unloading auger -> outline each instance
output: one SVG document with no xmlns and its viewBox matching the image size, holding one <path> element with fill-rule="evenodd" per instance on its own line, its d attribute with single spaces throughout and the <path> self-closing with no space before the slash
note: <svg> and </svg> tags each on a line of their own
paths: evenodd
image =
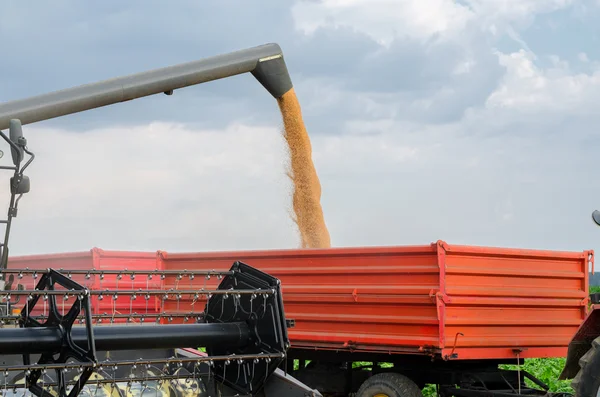
<svg viewBox="0 0 600 397">
<path fill-rule="evenodd" d="M 11 201 L 7 220 L 1 221 L 7 225 L 0 263 L 0 270 L 6 268 L 8 253 L 8 240 L 12 218 L 17 216 L 18 199 L 30 189 L 29 178 L 22 173 L 34 158 L 34 154 L 27 150 L 27 142 L 23 136 L 22 125 L 38 122 L 157 94 L 173 95 L 174 90 L 250 72 L 274 98 L 279 98 L 289 91 L 293 86 L 280 46 L 274 43 L 270 43 L 255 47 L 210 57 L 199 60 L 88 84 L 0 104 L 0 130 L 10 128 L 10 138 L 4 134 L 0 135 L 11 147 L 14 165 L 0 168 L 14 171 L 14 176 L 11 180 Z M 25 152 L 30 156 L 29 161 L 21 168 Z"/>
<path fill-rule="evenodd" d="M 317 396 L 321 395 L 278 369 L 285 360 L 289 342 L 287 328 L 294 323 L 285 319 L 279 280 L 237 260 L 227 272 L 178 272 L 176 277 L 189 279 L 189 287 L 165 290 L 149 280 L 163 280 L 176 275 L 157 269 L 129 272 L 128 277 L 147 277 L 147 288 L 96 288 L 95 280 L 121 279 L 123 273 L 103 270 L 49 269 L 42 273 L 25 269 L 8 269 L 8 243 L 12 219 L 16 217 L 19 198 L 30 190 L 29 178 L 22 173 L 35 158 L 23 136 L 22 125 L 67 115 L 159 93 L 170 95 L 177 89 L 249 72 L 277 99 L 293 87 L 278 44 L 268 44 L 201 60 L 126 76 L 0 104 L 0 129 L 9 128 L 9 134 L 0 135 L 10 146 L 13 165 L 0 168 L 13 171 L 9 209 L 0 265 L 2 309 L 0 313 L 0 387 L 6 395 L 24 388 L 38 397 L 73 397 L 82 394 L 116 397 L 139 393 L 145 396 L 150 392 L 172 397 L 179 395 Z M 200 313 L 192 309 L 183 324 L 169 324 L 168 302 L 181 300 L 183 296 L 192 297 L 195 304 L 206 304 Z M 159 315 L 141 312 L 117 313 L 116 303 L 124 299 L 133 301 L 158 302 L 163 309 Z M 222 280 L 217 289 L 207 290 L 198 280 L 219 276 Z M 22 284 L 24 277 L 31 277 L 31 288 L 10 289 L 16 275 Z M 113 301 L 112 312 L 101 312 L 102 302 Z M 26 153 L 30 159 L 22 166 Z"/>
</svg>

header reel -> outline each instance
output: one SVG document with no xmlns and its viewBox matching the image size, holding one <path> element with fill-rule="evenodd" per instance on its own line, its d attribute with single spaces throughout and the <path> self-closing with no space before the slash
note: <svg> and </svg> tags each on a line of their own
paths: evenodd
<svg viewBox="0 0 600 397">
<path fill-rule="evenodd" d="M 7 301 L 19 296 L 24 303 L 20 313 L 0 316 L 4 325 L 0 330 L 0 353 L 3 363 L 0 367 L 0 391 L 22 395 L 26 390 L 38 397 L 74 397 L 81 394 L 102 394 L 110 397 L 127 396 L 135 389 L 145 397 L 150 393 L 169 393 L 164 397 L 215 395 L 208 390 L 219 390 L 220 395 L 257 395 L 284 360 L 289 345 L 279 280 L 240 262 L 235 262 L 228 272 L 181 272 L 182 277 L 189 276 L 191 288 L 166 290 L 155 289 L 109 290 L 91 290 L 73 279 L 78 278 L 91 283 L 99 276 L 119 278 L 116 272 L 92 270 L 61 272 L 50 269 L 45 272 L 9 269 L 2 273 L 17 274 L 22 281 L 27 277 L 39 280 L 33 289 L 28 282 L 25 290 L 0 292 Z M 109 326 L 111 314 L 98 314 L 99 307 L 93 307 L 92 301 L 101 296 L 116 300 L 123 298 L 150 300 L 151 296 L 160 296 L 165 304 L 167 300 L 179 300 L 189 293 L 196 301 L 207 300 L 203 312 L 190 314 L 182 324 L 168 324 L 169 313 L 162 312 L 160 321 L 141 322 L 140 313 L 129 313 L 132 320 Z M 207 290 L 191 280 L 218 276 L 222 281 L 216 290 Z M 173 277 L 173 272 L 151 271 L 128 272 L 134 277 Z"/>
</svg>

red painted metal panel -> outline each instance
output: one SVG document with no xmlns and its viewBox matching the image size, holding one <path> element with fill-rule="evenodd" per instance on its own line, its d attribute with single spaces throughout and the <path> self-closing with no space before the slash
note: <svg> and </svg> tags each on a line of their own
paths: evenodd
<svg viewBox="0 0 600 397">
<path fill-rule="evenodd" d="M 466 359 L 564 356 L 570 339 L 586 315 L 588 266 L 593 260 L 593 251 L 565 252 L 447 245 L 443 240 L 427 246 L 357 248 L 338 248 L 319 250 L 287 250 L 187 253 L 160 253 L 159 258 L 165 270 L 227 270 L 236 259 L 245 262 L 281 279 L 287 317 L 296 319 L 296 327 L 289 331 L 293 347 L 302 348 L 404 353 L 438 354 L 449 359 Z M 216 280 L 194 280 L 194 287 L 215 287 Z M 174 280 L 167 278 L 165 288 L 174 288 Z M 170 310 L 176 310 L 172 303 L 168 303 Z M 183 308 L 189 303 L 179 302 Z"/>
<path fill-rule="evenodd" d="M 69 253 L 9 257 L 8 269 L 22 269 L 43 270 L 50 268 L 64 271 L 67 275 L 69 270 L 156 270 L 158 264 L 156 252 L 149 253 L 145 252 L 105 251 L 98 248 L 94 248 L 89 251 Z M 96 295 L 92 299 L 92 308 L 93 314 L 112 313 L 122 314 L 135 313 L 159 313 L 161 308 L 161 300 L 153 296 L 146 305 L 146 299 L 137 299 L 133 301 L 127 296 L 119 296 L 115 302 L 110 295 L 101 300 Z M 96 275 L 87 276 L 83 275 L 72 275 L 73 280 L 93 290 L 115 289 L 119 288 L 130 289 L 159 289 L 163 286 L 159 279 L 148 280 L 146 276 L 139 276 L 132 280 L 128 275 L 119 280 L 117 275 L 106 275 L 102 278 Z M 25 276 L 21 279 L 17 276 L 14 284 L 20 283 L 27 289 L 33 289 L 37 280 L 30 276 Z M 45 310 L 41 307 L 33 313 L 43 314 Z M 115 319 L 114 323 L 127 321 L 124 319 Z M 61 305 L 61 299 L 57 297 L 57 303 Z M 68 308 L 68 301 L 64 304 Z"/>
<path fill-rule="evenodd" d="M 286 315 L 297 323 L 289 332 L 294 348 L 380 352 L 399 354 L 436 354 L 449 359 L 464 359 L 566 356 L 567 345 L 586 315 L 588 298 L 588 266 L 593 263 L 593 251 L 563 252 L 450 245 L 439 241 L 430 245 L 416 246 L 220 252 L 190 253 L 129 253 L 92 250 L 88 253 L 64 254 L 10 258 L 9 267 L 92 269 L 228 270 L 234 261 L 241 260 L 281 279 Z M 157 280 L 149 288 L 188 289 L 215 288 L 219 280 L 200 277 L 178 279 L 169 275 L 161 284 Z M 180 300 L 172 299 L 162 302 L 155 301 L 152 309 L 188 313 L 204 306 L 203 297 L 194 302 L 191 296 L 182 296 Z M 146 288 L 145 280 L 120 281 L 120 288 Z M 95 279 L 92 288 L 116 288 L 116 281 L 113 276 L 101 285 Z M 129 313 L 129 302 L 117 301 L 117 309 Z M 95 310 L 111 312 L 112 308 L 95 301 Z M 136 303 L 132 310 L 144 312 L 145 308 Z"/>
<path fill-rule="evenodd" d="M 507 357 L 564 356 L 570 340 L 587 314 L 588 290 L 588 267 L 593 258 L 593 251 L 573 252 L 563 252 L 447 245 L 442 243 L 445 253 L 446 297 L 446 347 L 443 354 L 457 353 L 458 359 L 494 355 Z"/>
<path fill-rule="evenodd" d="M 439 329 L 435 301 L 429 294 L 438 288 L 439 274 L 435 247 L 429 246 L 395 248 L 394 247 L 315 250 L 283 250 L 182 254 L 161 253 L 164 270 L 227 270 L 236 259 L 247 263 L 281 279 L 284 303 L 287 317 L 296 320 L 296 327 L 288 330 L 294 347 L 317 347 L 363 350 L 408 351 L 415 352 L 439 344 Z M 167 278 L 165 288 L 173 287 L 173 279 Z M 207 280 L 195 280 L 195 286 L 202 287 Z M 210 280 L 207 286 L 216 287 L 216 281 Z"/>
</svg>

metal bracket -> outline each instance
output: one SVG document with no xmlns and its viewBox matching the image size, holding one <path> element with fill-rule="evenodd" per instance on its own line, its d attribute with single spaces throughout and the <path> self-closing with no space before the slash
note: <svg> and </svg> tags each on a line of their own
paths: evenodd
<svg viewBox="0 0 600 397">
<path fill-rule="evenodd" d="M 97 362 L 91 315 L 91 307 L 88 293 L 76 296 L 70 310 L 64 315 L 60 314 L 57 307 L 55 293 L 43 297 L 49 301 L 49 315 L 45 322 L 41 323 L 31 317 L 31 313 L 38 301 L 41 295 L 33 296 L 22 310 L 19 324 L 20 328 L 43 327 L 51 327 L 56 329 L 60 332 L 62 340 L 61 346 L 57 350 L 44 352 L 38 361 L 38 365 L 51 364 L 65 364 L 69 358 L 73 358 L 83 363 L 92 364 L 83 367 L 78 381 L 68 393 L 68 397 L 76 397 L 91 375 Z M 36 287 L 40 291 L 55 291 L 55 283 L 64 288 L 65 299 L 69 291 L 88 291 L 84 287 L 56 271 L 50 269 L 41 278 Z M 73 342 L 71 334 L 72 327 L 83 308 L 86 320 L 87 350 L 80 347 Z M 42 375 L 41 369 L 33 369 L 26 379 L 26 383 L 30 391 L 38 397 L 54 397 L 37 383 Z M 67 397 L 67 388 L 62 368 L 56 368 L 59 397 Z M 23 355 L 23 365 L 30 365 L 30 353 Z"/>
<path fill-rule="evenodd" d="M 209 323 L 236 322 L 246 322 L 252 331 L 254 340 L 240 354 L 260 354 L 279 355 L 281 358 L 268 358 L 261 362 L 257 360 L 240 363 L 236 366 L 226 362 L 215 362 L 215 370 L 214 375 L 216 380 L 239 393 L 253 395 L 259 392 L 264 385 L 267 379 L 284 360 L 290 343 L 288 337 L 280 283 L 278 279 L 240 262 L 235 262 L 231 268 L 232 274 L 224 277 L 217 290 L 231 290 L 229 294 L 214 294 L 207 302 L 205 313 L 205 321 Z M 230 355 L 233 351 L 227 346 L 207 347 L 208 356 Z M 248 294 L 237 295 L 235 290 L 240 288 L 271 292 L 267 294 L 252 295 Z"/>
</svg>

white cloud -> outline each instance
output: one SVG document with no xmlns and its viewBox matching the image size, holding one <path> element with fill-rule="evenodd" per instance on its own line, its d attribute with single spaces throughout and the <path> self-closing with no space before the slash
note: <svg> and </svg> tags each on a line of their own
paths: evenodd
<svg viewBox="0 0 600 397">
<path fill-rule="evenodd" d="M 334 28 L 340 26 L 351 27 L 369 36 L 380 44 L 387 45 L 397 37 L 408 37 L 420 39 L 426 39 L 435 34 L 450 34 L 454 31 L 462 29 L 467 22 L 473 15 L 469 9 L 453 2 L 442 0 L 325 0 L 318 2 L 297 2 L 292 9 L 297 28 L 309 35 L 320 27 L 327 27 Z"/>
<path fill-rule="evenodd" d="M 277 128 L 234 124 L 222 131 L 195 131 L 176 124 L 155 123 L 131 128 L 113 128 L 74 133 L 25 125 L 25 134 L 36 158 L 27 172 L 32 181 L 32 191 L 21 200 L 19 217 L 14 222 L 11 253 L 49 252 L 79 250 L 99 246 L 107 249 L 182 250 L 264 248 L 293 248 L 297 246 L 296 229 L 289 216 L 291 187 L 285 174 L 287 161 L 284 143 Z M 398 146 L 384 138 L 361 137 L 346 139 L 331 136 L 314 138 L 314 159 L 325 178 L 357 173 L 350 183 L 360 182 L 360 169 L 372 171 L 408 161 L 415 155 L 415 150 Z M 1 188 L 2 206 L 6 208 L 8 196 L 8 174 Z"/>
<path fill-rule="evenodd" d="M 574 0 L 465 0 L 461 2 L 441 0 L 322 0 L 317 2 L 300 0 L 292 7 L 296 27 L 307 35 L 322 27 L 335 28 L 341 26 L 350 27 L 365 34 L 386 47 L 395 39 L 408 38 L 426 40 L 437 34 L 439 40 L 455 39 L 464 33 L 465 28 L 473 23 L 494 36 L 507 35 L 526 47 L 526 45 L 515 31 L 515 27 L 528 27 L 536 15 L 555 11 L 566 8 L 575 4 Z"/>
<path fill-rule="evenodd" d="M 548 73 L 533 66 L 524 52 L 501 56 L 509 71 L 503 85 L 491 96 L 490 103 L 504 104 L 501 112 L 492 106 L 472 109 L 468 117 L 450 124 L 407 123 L 388 117 L 373 121 L 351 120 L 344 127 L 355 134 L 312 135 L 315 162 L 322 182 L 325 217 L 335 246 L 422 244 L 441 238 L 456 243 L 542 248 L 579 249 L 593 248 L 594 237 L 587 222 L 600 188 L 584 181 L 594 178 L 593 159 L 585 154 L 577 142 L 594 127 L 579 123 L 573 127 L 574 135 L 557 134 L 557 129 L 544 130 L 543 117 L 554 113 L 556 107 L 571 112 L 568 103 L 572 76 Z M 231 249 L 287 248 L 297 247 L 296 229 L 289 217 L 290 187 L 284 174 L 286 161 L 283 143 L 277 128 L 233 124 L 225 130 L 198 131 L 174 124 L 153 124 L 131 128 L 114 128 L 76 133 L 25 126 L 30 146 L 38 156 L 31 168 L 32 190 L 22 201 L 20 213 L 15 224 L 12 247 L 14 253 L 69 251 L 99 246 L 106 249 L 130 249 L 184 251 Z M 525 106 L 540 112 L 532 124 L 520 122 L 519 114 Z M 541 102 L 525 100 L 532 93 L 547 99 Z M 546 107 L 554 101 L 555 109 Z"/>
<path fill-rule="evenodd" d="M 544 1 L 532 0 L 465 0 L 477 15 L 497 20 L 518 22 L 527 19 L 537 14 L 553 12 L 570 6 L 574 4 L 575 0 L 548 0 Z"/>
<path fill-rule="evenodd" d="M 15 222 L 13 242 L 14 251 L 32 251 L 41 252 L 92 248 L 92 246 L 157 249 L 168 246 L 174 248 L 199 248 L 250 247 L 258 243 L 265 246 L 294 245 L 295 233 L 287 218 L 286 179 L 283 173 L 283 143 L 277 129 L 252 127 L 234 124 L 224 131 L 193 131 L 174 124 L 152 124 L 133 128 L 115 128 L 77 133 L 24 126 L 30 147 L 37 155 L 28 172 L 32 181 L 32 191 L 22 198 L 20 214 Z M 2 186 L 2 198 L 7 196 L 6 182 Z"/>
<path fill-rule="evenodd" d="M 556 56 L 550 57 L 553 62 L 553 67 L 545 69 L 535 66 L 532 54 L 522 51 L 509 54 L 498 53 L 500 63 L 505 67 L 507 72 L 497 90 L 488 97 L 487 106 L 491 108 L 497 107 L 508 108 L 517 113 L 533 113 L 550 112 L 550 116 L 555 112 L 569 112 L 569 114 L 597 112 L 596 104 L 600 98 L 600 70 L 597 66 L 591 74 L 571 72 L 568 63 Z"/>
<path fill-rule="evenodd" d="M 523 50 L 508 54 L 497 53 L 499 61 L 506 69 L 505 75 L 484 105 L 471 108 L 462 120 L 444 124 L 401 121 L 392 109 L 404 105 L 391 95 L 384 100 L 380 97 L 373 105 L 388 109 L 372 120 L 348 119 L 339 130 L 345 133 L 327 146 L 319 137 L 315 148 L 324 182 L 324 203 L 334 242 L 343 245 L 417 244 L 442 238 L 457 243 L 574 250 L 595 248 L 595 232 L 589 218 L 600 194 L 600 186 L 594 183 L 597 164 L 595 148 L 598 144 L 597 129 L 600 119 L 596 108 L 600 95 L 598 67 L 589 74 L 574 72 L 563 58 L 551 56 L 551 67 L 541 68 L 531 53 Z M 370 103 L 377 95 L 338 91 L 329 92 L 329 97 L 345 98 L 346 102 Z M 392 147 L 396 156 L 384 156 L 387 147 Z"/>
</svg>

